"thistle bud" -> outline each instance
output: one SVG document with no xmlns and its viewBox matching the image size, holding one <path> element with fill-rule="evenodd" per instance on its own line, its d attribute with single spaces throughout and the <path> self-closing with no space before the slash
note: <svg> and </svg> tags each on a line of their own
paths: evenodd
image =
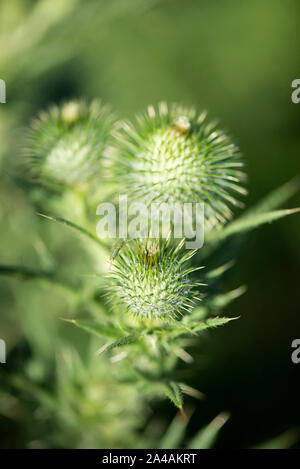
<svg viewBox="0 0 300 469">
<path fill-rule="evenodd" d="M 175 247 L 171 247 L 168 241 L 148 240 L 143 241 L 137 240 L 129 242 L 120 252 L 114 262 L 112 270 L 109 276 L 110 280 L 110 290 L 113 294 L 113 298 L 126 308 L 128 312 L 140 317 L 155 318 L 166 320 L 176 319 L 181 314 L 191 310 L 196 299 L 194 289 L 198 284 L 191 282 L 188 276 L 198 268 L 187 267 L 188 260 L 192 257 L 193 252 L 182 253 L 182 242 Z"/>
<path fill-rule="evenodd" d="M 145 114 L 139 117 L 135 124 L 125 122 L 117 134 L 118 144 L 115 153 L 115 164 L 114 168 L 116 176 L 123 186 L 122 190 L 130 197 L 148 204 L 154 201 L 158 203 L 205 203 L 206 228 L 210 228 L 231 218 L 233 205 L 240 205 L 235 194 L 245 194 L 245 190 L 241 187 L 240 183 L 244 176 L 239 169 L 242 165 L 238 149 L 224 132 L 216 128 L 215 124 L 206 122 L 206 113 L 197 114 L 194 109 L 189 109 L 174 105 L 169 108 L 165 103 L 161 103 L 156 111 L 151 105 Z"/>
<path fill-rule="evenodd" d="M 88 105 L 80 101 L 71 101 L 59 106 L 52 107 L 48 112 L 44 112 L 33 122 L 27 150 L 35 177 L 39 178 L 41 182 L 75 186 L 84 184 L 93 180 L 101 173 L 101 160 L 110 140 L 110 135 L 114 119 L 106 106 L 102 106 L 100 102 L 95 101 Z"/>
</svg>

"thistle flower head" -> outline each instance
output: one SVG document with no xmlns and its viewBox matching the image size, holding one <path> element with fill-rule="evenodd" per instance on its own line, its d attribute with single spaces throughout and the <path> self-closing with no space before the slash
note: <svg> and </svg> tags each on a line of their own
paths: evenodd
<svg viewBox="0 0 300 469">
<path fill-rule="evenodd" d="M 27 152 L 30 159 L 34 174 L 42 181 L 66 185 L 81 185 L 99 176 L 101 169 L 100 161 L 109 142 L 113 118 L 108 108 L 104 106 L 97 100 L 88 105 L 80 101 L 71 101 L 59 106 L 52 107 L 48 112 L 43 112 L 34 122 L 31 130 Z"/>
<path fill-rule="evenodd" d="M 174 319 L 184 312 L 190 311 L 196 299 L 194 289 L 198 284 L 191 282 L 189 275 L 197 269 L 192 267 L 188 268 L 187 263 L 194 253 L 192 251 L 182 254 L 182 242 L 175 247 L 170 246 L 168 240 L 136 240 L 128 243 L 120 252 L 114 263 L 112 272 L 110 274 L 110 290 L 119 303 L 125 306 L 128 312 L 140 317 L 157 318 L 168 320 Z"/>
<path fill-rule="evenodd" d="M 231 217 L 231 206 L 239 204 L 235 197 L 236 193 L 245 193 L 244 189 L 239 185 L 243 175 L 238 168 L 242 166 L 237 148 L 223 131 L 217 129 L 214 123 L 206 123 L 206 113 L 198 115 L 194 109 L 189 109 L 174 105 L 169 108 L 165 103 L 161 103 L 157 110 L 149 106 L 147 113 L 139 117 L 135 124 L 124 123 L 117 135 L 119 143 L 115 153 L 116 157 L 115 174 L 123 185 L 123 191 L 134 199 L 142 200 L 147 203 L 180 202 L 205 203 L 206 220 L 212 226 L 225 221 Z"/>
</svg>

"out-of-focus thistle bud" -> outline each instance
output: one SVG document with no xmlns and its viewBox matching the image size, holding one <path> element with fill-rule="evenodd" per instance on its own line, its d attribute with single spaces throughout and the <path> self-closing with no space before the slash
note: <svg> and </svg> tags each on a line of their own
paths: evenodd
<svg viewBox="0 0 300 469">
<path fill-rule="evenodd" d="M 110 142 L 110 137 L 114 119 L 108 107 L 103 105 L 98 101 L 94 101 L 89 105 L 81 101 L 70 101 L 59 106 L 54 106 L 47 112 L 42 112 L 33 123 L 28 142 L 27 151 L 33 171 L 35 177 L 44 183 L 53 183 L 59 185 L 82 186 L 98 177 L 101 172 L 101 159 Z"/>
<path fill-rule="evenodd" d="M 196 299 L 195 288 L 201 284 L 191 281 L 190 274 L 199 268 L 187 266 L 189 260 L 193 255 L 195 251 L 182 251 L 183 242 L 178 243 L 176 247 L 171 247 L 168 240 L 149 240 L 141 240 L 129 241 L 119 253 L 113 264 L 112 270 L 109 275 L 110 283 L 110 290 L 113 294 L 112 300 L 124 306 L 129 312 L 138 317 L 157 318 L 167 321 L 178 318 L 182 313 L 191 311 Z"/>
<path fill-rule="evenodd" d="M 132 198 L 148 204 L 152 202 L 187 203 L 204 202 L 205 208 L 206 228 L 210 228 L 231 218 L 233 205 L 241 205 L 236 198 L 237 194 L 246 194 L 240 183 L 244 179 L 244 175 L 239 169 L 242 165 L 237 148 L 223 131 L 217 129 L 215 123 L 206 123 L 206 112 L 199 115 L 192 109 L 188 109 L 173 104 L 169 109 L 165 103 L 161 103 L 156 111 L 151 105 L 146 113 L 137 118 L 135 124 L 124 122 L 117 134 L 118 144 L 115 153 L 114 173 L 122 185 L 122 191 Z"/>
</svg>

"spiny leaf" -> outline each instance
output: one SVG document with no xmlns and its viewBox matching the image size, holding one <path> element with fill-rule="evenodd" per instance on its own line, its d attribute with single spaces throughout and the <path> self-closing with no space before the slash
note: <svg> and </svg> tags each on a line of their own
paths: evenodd
<svg viewBox="0 0 300 469">
<path fill-rule="evenodd" d="M 99 245 L 103 248 L 108 249 L 108 245 L 99 238 L 91 233 L 89 231 L 82 227 L 66 219 L 58 217 L 45 215 L 45 214 L 38 213 L 38 215 L 49 220 L 53 221 L 57 221 L 57 222 L 65 225 L 75 230 L 75 231 L 79 232 L 93 241 L 99 246 Z"/>
<path fill-rule="evenodd" d="M 192 332 L 197 332 L 202 331 L 207 329 L 224 325 L 231 321 L 238 319 L 238 317 L 231 318 L 221 317 L 214 317 L 216 318 L 211 318 L 207 320 L 202 322 L 196 326 L 192 328 Z"/>
<path fill-rule="evenodd" d="M 180 386 L 176 382 L 172 381 L 162 385 L 162 391 L 171 401 L 177 407 L 181 409 L 183 405 L 183 399 L 182 392 Z"/>
<path fill-rule="evenodd" d="M 245 219 L 249 216 L 255 213 L 262 213 L 273 210 L 280 206 L 284 203 L 300 190 L 300 178 L 297 176 L 290 181 L 278 188 L 273 191 L 265 197 L 253 207 L 247 210 L 241 218 Z"/>
<path fill-rule="evenodd" d="M 65 321 L 69 322 L 73 324 L 79 328 L 91 333 L 95 334 L 99 337 L 118 338 L 120 337 L 121 331 L 113 326 L 113 325 L 102 324 L 96 323 L 92 321 L 77 320 L 73 319 L 62 319 Z"/>
<path fill-rule="evenodd" d="M 189 443 L 187 447 L 189 449 L 208 449 L 212 448 L 217 438 L 219 432 L 228 419 L 229 415 L 225 413 L 220 414 L 211 422 L 203 429 L 201 429 Z"/>
<path fill-rule="evenodd" d="M 235 317 L 233 318 L 219 317 L 214 317 L 197 323 L 193 322 L 182 327 L 179 326 L 172 331 L 170 331 L 169 336 L 174 338 L 183 335 L 191 335 L 207 329 L 224 325 L 227 323 L 239 318 Z"/>
<path fill-rule="evenodd" d="M 226 238 L 235 234 L 248 231 L 266 223 L 270 223 L 274 221 L 282 218 L 288 215 L 300 212 L 300 208 L 296 208 L 294 209 L 280 210 L 259 214 L 261 213 L 256 214 L 256 213 L 246 218 L 242 218 L 235 221 L 227 225 L 224 229 L 219 231 L 215 231 L 209 235 L 208 241 L 212 242 L 224 240 Z"/>
<path fill-rule="evenodd" d="M 115 348 L 127 345 L 136 342 L 141 338 L 141 334 L 133 334 L 124 337 L 110 344 L 107 344 L 99 349 L 97 353 L 100 355 L 101 354 L 105 352 L 109 352 Z"/>
</svg>

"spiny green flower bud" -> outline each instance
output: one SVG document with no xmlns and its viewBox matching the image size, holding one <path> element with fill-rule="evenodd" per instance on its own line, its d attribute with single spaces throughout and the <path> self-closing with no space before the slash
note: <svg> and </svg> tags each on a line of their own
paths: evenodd
<svg viewBox="0 0 300 469">
<path fill-rule="evenodd" d="M 215 124 L 206 122 L 206 112 L 199 115 L 192 109 L 188 109 L 173 104 L 169 109 L 165 103 L 161 103 L 156 111 L 152 106 L 148 108 L 148 112 L 138 118 L 136 124 L 125 122 L 117 133 L 118 145 L 115 152 L 116 163 L 114 167 L 115 173 L 118 179 L 123 186 L 122 191 L 132 198 L 147 203 L 155 202 L 160 203 L 166 202 L 173 203 L 205 203 L 205 214 L 208 228 L 214 226 L 219 222 L 223 223 L 231 217 L 231 207 L 239 204 L 235 197 L 236 192 L 245 194 L 245 190 L 239 185 L 244 176 L 238 169 L 242 164 L 239 158 L 238 149 L 223 131 L 216 129 Z"/>
<path fill-rule="evenodd" d="M 183 241 L 175 247 L 170 246 L 168 240 L 132 240 L 122 248 L 114 262 L 112 270 L 109 276 L 110 280 L 110 290 L 113 295 L 112 299 L 126 307 L 129 312 L 139 317 L 158 318 L 166 320 L 175 319 L 184 312 L 190 311 L 196 299 L 194 289 L 199 284 L 191 282 L 188 276 L 198 268 L 187 267 L 187 263 L 195 251 L 188 251 L 183 255 L 182 250 Z"/>
<path fill-rule="evenodd" d="M 81 101 L 70 101 L 59 106 L 54 106 L 47 112 L 42 112 L 32 125 L 27 152 L 31 162 L 34 174 L 43 182 L 49 182 L 61 185 L 82 185 L 94 179 L 101 171 L 100 161 L 109 143 L 112 126 L 114 120 L 108 108 L 98 101 L 94 101 L 89 105 Z"/>
</svg>

